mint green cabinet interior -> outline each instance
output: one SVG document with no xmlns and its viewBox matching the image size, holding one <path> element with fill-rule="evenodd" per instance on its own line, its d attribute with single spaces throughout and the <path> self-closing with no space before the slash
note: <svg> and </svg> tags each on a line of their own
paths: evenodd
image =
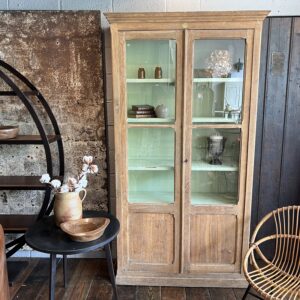
<svg viewBox="0 0 300 300">
<path fill-rule="evenodd" d="M 243 65 L 245 53 L 245 42 L 242 38 L 235 40 L 195 40 L 194 45 L 193 88 L 193 123 L 240 123 L 242 115 L 243 81 L 244 74 Z"/>
<path fill-rule="evenodd" d="M 128 128 L 128 179 L 129 183 L 128 190 L 128 201 L 132 203 L 170 203 L 174 202 L 174 144 L 175 140 L 174 135 L 174 130 L 170 128 Z"/>
<path fill-rule="evenodd" d="M 191 185 L 192 189 L 191 196 L 191 205 L 237 204 L 238 194 L 239 163 L 240 151 L 240 129 L 230 129 L 194 128 L 192 135 L 192 150 Z M 225 140 L 224 152 L 220 157 L 222 164 L 211 164 L 211 155 L 208 149 L 208 137 L 216 135 L 222 136 Z"/>
<path fill-rule="evenodd" d="M 127 110 L 130 111 L 133 105 L 142 105 L 147 104 L 153 106 L 154 108 L 162 104 L 166 106 L 168 110 L 168 116 L 164 118 L 153 117 L 151 118 L 128 118 L 128 123 L 174 123 L 175 119 L 175 88 L 176 60 L 176 41 L 172 40 L 128 40 L 126 43 L 126 78 L 127 100 Z M 161 68 L 161 78 L 155 78 L 155 70 L 157 67 Z M 138 69 L 144 69 L 144 78 L 138 78 Z"/>
</svg>

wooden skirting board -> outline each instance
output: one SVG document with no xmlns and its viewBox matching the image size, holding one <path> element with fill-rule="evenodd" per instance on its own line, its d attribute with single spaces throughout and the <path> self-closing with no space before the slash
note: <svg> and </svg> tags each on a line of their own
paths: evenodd
<svg viewBox="0 0 300 300">
<path fill-rule="evenodd" d="M 212 287 L 235 288 L 245 288 L 248 284 L 243 275 L 231 274 L 226 273 L 216 274 L 207 274 L 209 275 L 201 274 L 174 274 L 174 276 L 158 274 L 142 274 L 140 275 L 135 272 L 131 275 L 129 271 L 124 274 L 118 273 L 116 277 L 116 281 L 118 285 L 139 285 L 143 286 L 147 285 L 152 286 L 166 286 L 189 287 Z"/>
</svg>

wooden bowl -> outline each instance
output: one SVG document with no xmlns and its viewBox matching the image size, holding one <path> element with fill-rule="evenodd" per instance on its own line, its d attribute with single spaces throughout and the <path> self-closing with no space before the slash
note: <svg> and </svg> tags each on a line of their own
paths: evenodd
<svg viewBox="0 0 300 300">
<path fill-rule="evenodd" d="M 102 236 L 106 228 L 111 221 L 107 218 L 97 217 L 99 218 L 84 218 L 76 220 L 67 221 L 60 224 L 60 228 L 69 235 L 72 240 L 79 242 L 86 242 L 95 240 Z"/>
<path fill-rule="evenodd" d="M 0 140 L 10 139 L 14 138 L 18 135 L 19 131 L 19 126 L 0 126 Z"/>
</svg>

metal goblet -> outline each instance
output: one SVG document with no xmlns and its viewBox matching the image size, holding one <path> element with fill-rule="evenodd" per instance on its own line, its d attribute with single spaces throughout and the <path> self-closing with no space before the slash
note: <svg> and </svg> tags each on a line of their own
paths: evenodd
<svg viewBox="0 0 300 300">
<path fill-rule="evenodd" d="M 211 157 L 211 159 L 209 162 L 210 164 L 215 165 L 222 165 L 222 160 L 221 162 L 220 157 L 224 151 L 226 139 L 222 136 L 214 135 L 216 136 L 211 136 L 207 138 L 208 142 L 208 152 Z"/>
</svg>

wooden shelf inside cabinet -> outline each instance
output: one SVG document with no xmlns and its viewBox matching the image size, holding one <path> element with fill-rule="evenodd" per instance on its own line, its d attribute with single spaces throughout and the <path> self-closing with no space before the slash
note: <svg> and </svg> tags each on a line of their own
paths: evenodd
<svg viewBox="0 0 300 300">
<path fill-rule="evenodd" d="M 218 117 L 194 117 L 192 120 L 193 123 L 223 123 L 238 124 L 238 121 L 232 118 Z"/>
<path fill-rule="evenodd" d="M 130 123 L 132 124 L 139 123 L 143 123 L 152 124 L 150 123 L 157 124 L 161 123 L 166 124 L 174 124 L 175 120 L 176 119 L 170 118 L 128 118 L 127 120 L 130 125 Z"/>
<path fill-rule="evenodd" d="M 129 190 L 129 197 L 128 201 L 129 203 L 138 204 L 170 204 L 174 202 L 174 193 L 170 192 L 160 192 L 154 191 L 152 192 L 146 191 L 130 192 Z"/>
<path fill-rule="evenodd" d="M 174 80 L 173 79 L 165 78 L 159 79 L 151 78 L 149 79 L 127 79 L 126 82 L 129 83 L 141 83 L 139 84 L 146 83 L 152 83 L 159 84 L 161 83 L 174 84 Z"/>
<path fill-rule="evenodd" d="M 0 140 L 0 144 L 27 144 L 38 145 L 42 145 L 43 143 L 42 139 L 40 135 L 19 135 L 15 138 L 9 139 L 4 139 Z M 49 143 L 52 143 L 57 141 L 62 138 L 61 137 L 60 135 L 49 135 L 47 136 Z"/>
<path fill-rule="evenodd" d="M 195 83 L 222 83 L 243 82 L 243 78 L 194 78 L 193 81 Z"/>
<path fill-rule="evenodd" d="M 192 164 L 192 171 L 206 171 L 211 172 L 209 171 L 222 172 L 235 172 L 239 170 L 238 165 L 236 162 L 233 162 L 228 160 L 224 160 L 222 164 L 223 165 L 213 165 L 208 162 L 204 161 L 193 161 Z"/>
<path fill-rule="evenodd" d="M 37 217 L 37 215 L 9 215 L 3 214 L 5 215 L 0 215 L 0 223 L 3 227 L 5 233 L 23 233 L 32 225 L 33 225 Z"/>
<path fill-rule="evenodd" d="M 174 163 L 172 160 L 168 160 L 142 159 L 129 159 L 128 164 L 128 170 L 131 171 L 162 171 L 173 170 L 174 168 Z"/>
<path fill-rule="evenodd" d="M 233 205 L 237 204 L 237 197 L 236 195 L 224 193 L 225 194 L 219 193 L 192 193 L 191 196 L 191 204 L 194 205 Z"/>
<path fill-rule="evenodd" d="M 45 190 L 49 187 L 45 184 L 43 184 L 39 182 L 40 176 L 0 176 L 0 190 Z M 62 180 L 64 178 L 60 177 L 56 177 L 56 179 L 58 179 Z"/>
</svg>

